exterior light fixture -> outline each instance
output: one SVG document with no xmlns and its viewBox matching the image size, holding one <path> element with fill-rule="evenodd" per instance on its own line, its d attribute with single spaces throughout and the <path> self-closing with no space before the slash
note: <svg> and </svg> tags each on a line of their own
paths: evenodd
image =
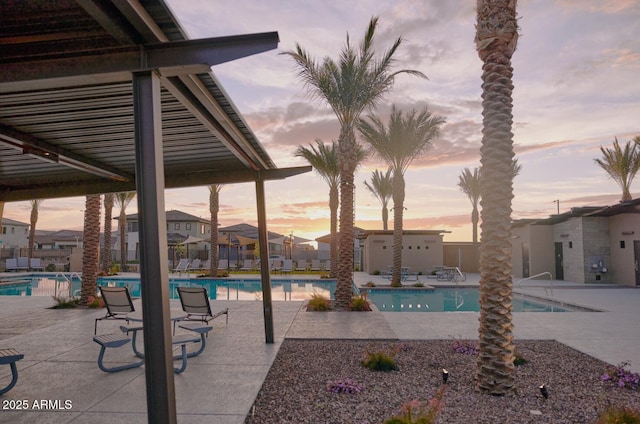
<svg viewBox="0 0 640 424">
<path fill-rule="evenodd" d="M 545 385 L 546 384 L 542 384 L 539 388 L 540 392 L 545 399 L 548 399 L 549 394 L 547 389 Z"/>
<path fill-rule="evenodd" d="M 449 372 L 447 370 L 443 368 L 442 371 L 442 377 L 443 383 L 447 383 L 449 375 Z"/>
</svg>

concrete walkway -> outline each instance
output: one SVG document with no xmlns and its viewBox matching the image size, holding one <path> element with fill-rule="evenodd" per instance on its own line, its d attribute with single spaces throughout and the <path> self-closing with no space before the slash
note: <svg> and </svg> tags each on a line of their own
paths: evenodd
<svg viewBox="0 0 640 424">
<path fill-rule="evenodd" d="M 300 301 L 274 301 L 275 344 L 265 345 L 262 303 L 255 301 L 231 301 L 215 300 L 213 309 L 230 308 L 228 327 L 223 320 L 216 320 L 205 351 L 199 356 L 190 359 L 185 373 L 174 376 L 179 423 L 240 424 L 247 415 L 283 340 L 287 338 L 333 338 L 428 339 L 477 338 L 478 313 L 306 313 Z M 49 310 L 53 302 L 49 297 L 24 297 L 0 296 L 0 348 L 16 348 L 26 355 L 18 364 L 19 378 L 17 385 L 0 399 L 0 423 L 147 423 L 144 367 L 107 375 L 99 370 L 96 361 L 100 347 L 92 341 L 94 318 L 105 313 L 99 310 Z M 516 339 L 554 339 L 610 363 L 630 361 L 634 370 L 640 370 L 640 290 L 633 288 L 598 287 L 554 282 L 553 299 L 603 310 L 607 312 L 535 313 L 514 313 Z M 551 296 L 548 282 L 527 283 L 523 291 L 539 296 Z M 124 362 L 132 360 L 130 347 L 106 353 L 113 360 Z M 116 331 L 119 323 L 103 321 L 99 324 L 99 333 Z M 1 366 L 0 384 L 4 384 L 10 376 L 9 366 Z M 377 277 L 356 273 L 358 285 Z M 478 276 L 470 276 L 464 284 L 477 285 Z M 44 400 L 49 409 L 33 409 Z M 172 308 L 179 309 L 179 301 L 171 301 Z M 18 405 L 28 406 L 27 410 L 15 410 Z M 389 284 L 380 278 L 378 284 Z"/>
</svg>

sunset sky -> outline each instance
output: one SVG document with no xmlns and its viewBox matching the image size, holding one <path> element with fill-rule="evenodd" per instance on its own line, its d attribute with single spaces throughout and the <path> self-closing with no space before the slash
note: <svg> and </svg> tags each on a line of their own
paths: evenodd
<svg viewBox="0 0 640 424">
<path fill-rule="evenodd" d="M 474 47 L 475 2 L 470 0 L 324 1 L 245 0 L 241 2 L 188 0 L 169 0 L 169 4 L 190 39 L 275 31 L 279 32 L 279 49 L 214 67 L 214 73 L 279 168 L 307 164 L 292 154 L 298 146 L 312 144 L 317 137 L 328 143 L 338 137 L 339 125 L 328 105 L 308 95 L 290 58 L 280 53 L 294 48 L 296 41 L 320 60 L 326 55 L 336 59 L 348 32 L 353 43 L 359 43 L 372 16 L 380 16 L 376 42 L 378 53 L 388 48 L 397 36 L 404 37 L 394 69 L 416 69 L 428 75 L 428 81 L 400 74 L 394 87 L 374 113 L 386 118 L 392 104 L 405 111 L 427 105 L 431 111 L 447 118 L 440 137 L 425 156 L 416 160 L 406 173 L 405 228 L 447 230 L 445 241 L 471 241 L 470 202 L 456 185 L 461 170 L 478 166 L 481 140 L 481 64 Z M 523 170 L 514 182 L 513 218 L 544 218 L 557 212 L 557 199 L 562 213 L 576 206 L 615 204 L 620 200 L 621 190 L 593 161 L 601 156 L 600 146 L 610 147 L 616 136 L 622 145 L 640 133 L 640 0 L 519 0 L 520 39 L 514 57 L 514 150 Z M 309 173 L 285 180 L 266 183 L 268 230 L 312 239 L 329 232 L 328 187 L 316 173 Z M 251 183 L 225 187 L 221 193 L 220 225 L 224 226 L 245 222 L 256 225 L 255 188 Z M 363 185 L 375 169 L 386 170 L 386 166 L 373 157 L 360 168 L 356 176 L 356 225 L 368 229 L 382 228 L 380 204 Z M 41 207 L 37 229 L 81 229 L 84 198 L 45 200 Z M 208 190 L 204 187 L 166 191 L 166 206 L 208 219 Z M 28 201 L 5 204 L 4 217 L 28 223 L 30 208 Z M 640 191 L 640 181 L 631 186 L 635 198 Z M 137 212 L 134 202 L 126 212 Z"/>
</svg>

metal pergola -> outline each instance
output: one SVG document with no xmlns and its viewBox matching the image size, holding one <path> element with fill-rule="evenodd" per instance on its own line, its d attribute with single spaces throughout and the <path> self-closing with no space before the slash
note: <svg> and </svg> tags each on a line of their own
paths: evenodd
<svg viewBox="0 0 640 424">
<path fill-rule="evenodd" d="M 168 284 L 166 220 L 164 202 L 164 189 L 220 183 L 254 182 L 256 187 L 260 253 L 262 257 L 268 257 L 264 181 L 284 178 L 310 171 L 310 167 L 278 168 L 255 137 L 210 69 L 214 65 L 274 49 L 279 41 L 277 32 L 188 40 L 169 8 L 162 0 L 0 0 L 0 220 L 5 202 L 136 190 L 138 202 L 141 257 L 141 269 L 148 421 L 152 423 L 176 423 L 176 409 L 172 358 Z M 268 264 L 265 260 L 261 269 L 266 343 L 273 343 L 273 322 Z"/>
</svg>

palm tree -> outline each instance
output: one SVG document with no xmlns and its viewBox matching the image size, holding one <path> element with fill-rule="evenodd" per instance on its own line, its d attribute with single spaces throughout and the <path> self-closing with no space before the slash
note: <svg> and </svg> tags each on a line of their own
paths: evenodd
<svg viewBox="0 0 640 424">
<path fill-rule="evenodd" d="M 478 205 L 480 198 L 480 170 L 476 167 L 473 172 L 466 168 L 464 169 L 459 177 L 458 184 L 459 187 L 462 192 L 467 195 L 472 205 L 472 217 L 471 217 L 473 229 L 473 244 L 476 245 L 478 241 L 478 226 L 479 218 Z M 518 175 L 521 169 L 521 165 L 519 165 L 517 159 L 514 159 L 512 163 L 512 174 L 513 178 Z"/>
<path fill-rule="evenodd" d="M 99 263 L 99 245 L 100 223 L 101 200 L 100 195 L 86 195 L 84 219 L 83 240 L 83 254 L 82 281 L 80 303 L 81 306 L 88 306 L 93 300 L 96 294 L 97 288 L 97 278 Z"/>
<path fill-rule="evenodd" d="M 339 256 L 337 263 L 337 285 L 335 295 L 335 304 L 338 309 L 345 309 L 352 299 L 352 274 L 354 267 L 354 175 L 357 164 L 357 146 L 354 129 L 361 114 L 364 110 L 373 108 L 393 86 L 395 76 L 402 72 L 426 78 L 420 71 L 411 70 L 389 71 L 395 59 L 394 55 L 403 40 L 398 37 L 390 48 L 378 60 L 374 56 L 373 42 L 378 20 L 375 16 L 370 21 L 368 28 L 358 50 L 352 46 L 348 34 L 346 44 L 341 51 L 337 62 L 327 56 L 319 63 L 297 43 L 295 51 L 289 51 L 282 53 L 289 55 L 299 67 L 299 77 L 305 84 L 311 95 L 327 102 L 336 115 L 341 127 L 338 141 L 340 180 Z"/>
<path fill-rule="evenodd" d="M 39 208 L 44 200 L 42 199 L 36 199 L 30 201 L 31 205 L 30 224 L 29 234 L 28 249 L 28 267 L 31 268 L 31 259 L 33 256 L 35 244 L 35 236 L 36 226 L 38 219 L 38 214 Z"/>
<path fill-rule="evenodd" d="M 409 165 L 429 148 L 433 139 L 439 134 L 440 126 L 446 121 L 443 117 L 431 114 L 426 107 L 420 112 L 413 110 L 405 115 L 393 105 L 387 128 L 378 117 L 368 116 L 369 121 L 360 119 L 358 127 L 366 142 L 370 145 L 373 152 L 387 163 L 393 174 L 393 205 L 394 223 L 393 248 L 393 268 L 391 286 L 401 286 L 401 268 L 403 217 L 405 193 L 405 184 L 404 175 Z"/>
<path fill-rule="evenodd" d="M 518 30 L 516 11 L 516 0 L 478 0 L 475 45 L 483 66 L 482 78 L 483 134 L 481 150 L 481 177 L 480 182 L 481 206 L 480 287 L 479 350 L 476 379 L 476 389 L 495 395 L 503 395 L 514 391 L 514 354 L 512 310 L 511 219 L 511 201 L 513 197 L 512 176 L 513 171 L 512 96 L 513 88 L 511 58 L 517 44 Z"/>
<path fill-rule="evenodd" d="M 112 236 L 112 212 L 114 204 L 114 193 L 107 193 L 104 197 L 105 218 L 104 223 L 104 252 L 102 260 L 102 269 L 104 273 L 108 274 L 111 266 Z"/>
<path fill-rule="evenodd" d="M 371 183 L 364 181 L 365 186 L 380 202 L 382 206 L 382 215 L 383 229 L 388 231 L 388 204 L 393 192 L 392 177 L 392 169 L 388 168 L 387 172 L 384 174 L 378 170 L 372 171 Z"/>
<path fill-rule="evenodd" d="M 309 147 L 299 146 L 295 152 L 295 156 L 302 157 L 306 160 L 325 181 L 329 187 L 330 229 L 330 277 L 335 278 L 337 273 L 336 268 L 338 253 L 338 245 L 336 241 L 339 200 L 339 192 L 340 170 L 338 164 L 338 148 L 336 142 L 332 141 L 331 145 L 325 145 L 321 139 L 315 139 L 316 146 L 310 144 Z M 366 157 L 366 153 L 358 143 L 356 146 L 356 167 L 363 162 Z"/>
<path fill-rule="evenodd" d="M 115 194 L 115 202 L 120 210 L 118 221 L 120 236 L 120 271 L 122 272 L 126 271 L 127 252 L 126 241 L 126 209 L 135 196 L 137 192 L 121 192 Z"/>
<path fill-rule="evenodd" d="M 217 276 L 218 256 L 218 224 L 219 202 L 219 194 L 223 187 L 223 184 L 213 184 L 208 186 L 210 194 L 209 199 L 210 220 L 211 230 L 210 243 L 211 247 L 210 264 L 210 276 L 214 278 Z"/>
<path fill-rule="evenodd" d="M 616 136 L 612 149 L 601 147 L 602 159 L 595 159 L 595 162 L 608 173 L 611 178 L 619 185 L 622 190 L 622 197 L 621 202 L 631 201 L 630 187 L 633 180 L 640 167 L 640 152 L 637 151 L 637 146 L 640 141 L 640 136 L 634 139 L 634 144 L 630 141 L 626 143 L 624 150 L 622 150 Z"/>
</svg>

